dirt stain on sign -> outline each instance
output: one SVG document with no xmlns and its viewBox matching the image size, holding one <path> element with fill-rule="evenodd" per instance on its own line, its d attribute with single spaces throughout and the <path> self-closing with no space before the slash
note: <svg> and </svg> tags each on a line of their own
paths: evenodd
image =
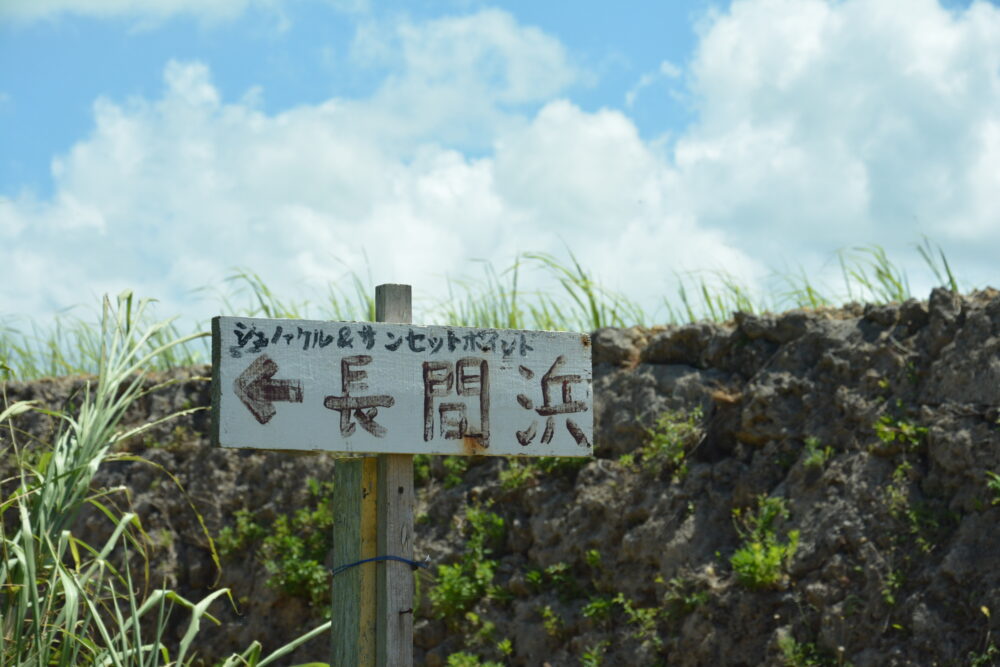
<svg viewBox="0 0 1000 667">
<path fill-rule="evenodd" d="M 483 446 L 479 436 L 466 435 L 462 439 L 463 454 L 468 456 L 477 455 L 485 455 L 488 448 Z"/>
</svg>

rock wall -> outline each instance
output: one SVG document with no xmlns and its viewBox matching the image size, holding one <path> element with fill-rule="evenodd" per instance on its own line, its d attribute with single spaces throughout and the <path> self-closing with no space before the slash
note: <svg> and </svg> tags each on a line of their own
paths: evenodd
<svg viewBox="0 0 1000 667">
<path fill-rule="evenodd" d="M 415 638 L 417 664 L 442 665 L 458 651 L 510 665 L 931 665 L 1000 664 L 1000 489 L 989 486 L 1000 462 L 1000 292 L 990 289 L 962 297 L 938 288 L 928 301 L 763 315 L 737 314 L 733 321 L 644 329 L 603 329 L 593 333 L 596 459 L 588 461 L 543 461 L 527 465 L 500 459 L 428 460 L 418 465 L 417 552 L 434 566 L 421 574 Z M 214 450 L 207 444 L 208 413 L 202 412 L 170 422 L 127 448 L 156 464 L 106 462 L 97 483 L 130 489 L 118 501 L 138 512 L 151 539 L 151 583 L 165 582 L 192 599 L 204 596 L 215 584 L 232 588 L 239 610 L 220 600 L 213 608 L 223 625 L 204 629 L 199 651 L 207 664 L 258 639 L 273 649 L 323 620 L 326 607 L 267 584 L 271 577 L 255 544 L 223 559 L 219 576 L 192 503 L 214 537 L 243 509 L 262 526 L 318 501 L 306 479 L 331 480 L 334 461 L 327 455 Z M 180 408 L 208 404 L 208 368 L 177 370 L 178 383 L 138 402 L 127 417 L 134 424 Z M 58 408 L 82 385 L 80 378 L 7 385 L 8 399 L 38 398 Z M 462 575 L 472 581 L 469 596 L 442 600 L 430 591 Z M 82 536 L 95 541 L 110 531 L 105 518 L 85 513 L 78 524 Z M 51 418 L 28 414 L 18 426 L 43 440 L 51 435 Z M 325 640 L 303 647 L 289 664 L 328 657 Z M 483 511 L 502 520 L 483 533 Z M 470 558 L 490 562 L 478 575 L 469 569 Z M 187 621 L 178 613 L 173 632 L 182 633 Z M 185 494 L 163 471 L 175 474 Z"/>
</svg>

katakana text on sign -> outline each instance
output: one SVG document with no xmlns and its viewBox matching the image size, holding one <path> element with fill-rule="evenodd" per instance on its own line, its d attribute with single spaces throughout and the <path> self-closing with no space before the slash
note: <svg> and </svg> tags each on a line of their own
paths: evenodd
<svg viewBox="0 0 1000 667">
<path fill-rule="evenodd" d="M 213 425 L 215 443 L 224 447 L 337 451 L 356 453 L 404 453 L 545 456 L 591 456 L 593 431 L 590 341 L 586 334 L 405 325 L 401 324 L 332 322 L 228 317 L 213 318 Z"/>
</svg>

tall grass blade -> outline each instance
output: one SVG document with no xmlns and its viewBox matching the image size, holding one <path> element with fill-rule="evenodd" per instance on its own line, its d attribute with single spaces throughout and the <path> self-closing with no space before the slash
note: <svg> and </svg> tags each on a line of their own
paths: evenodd
<svg viewBox="0 0 1000 667">
<path fill-rule="evenodd" d="M 927 236 L 923 236 L 923 240 L 922 244 L 916 246 L 919 253 L 933 273 L 939 285 L 946 287 L 953 293 L 957 294 L 960 290 L 943 251 L 939 246 L 934 246 Z M 933 252 L 936 248 L 938 257 L 936 259 Z M 942 264 L 938 265 L 938 258 Z"/>
<path fill-rule="evenodd" d="M 99 339 L 99 377 L 83 386 L 78 415 L 59 415 L 65 425 L 36 466 L 21 465 L 20 485 L 0 506 L 3 513 L 15 508 L 19 518 L 15 535 L 3 533 L 0 584 L 8 593 L 0 598 L 0 665 L 68 664 L 155 665 L 166 655 L 160 643 L 168 612 L 161 606 L 139 603 L 123 538 L 141 549 L 141 544 L 130 532 L 134 528 L 144 535 L 136 514 L 116 515 L 98 499 L 109 492 L 93 492 L 89 486 L 113 444 L 139 430 L 121 430 L 118 425 L 128 407 L 142 392 L 143 372 L 158 355 L 186 339 L 157 338 L 167 327 L 163 322 L 141 330 L 149 300 L 136 300 L 130 291 L 120 294 L 115 307 L 106 299 Z M 111 537 L 98 550 L 71 536 L 70 529 L 84 504 L 90 503 L 115 523 Z M 17 458 L 15 418 L 37 406 L 22 402 L 6 406 L 0 418 L 9 427 Z M 142 618 L 153 609 L 158 619 L 153 642 L 142 639 Z M 112 560 L 123 556 L 124 571 L 114 567 Z M 191 605 L 201 618 L 205 609 Z"/>
</svg>

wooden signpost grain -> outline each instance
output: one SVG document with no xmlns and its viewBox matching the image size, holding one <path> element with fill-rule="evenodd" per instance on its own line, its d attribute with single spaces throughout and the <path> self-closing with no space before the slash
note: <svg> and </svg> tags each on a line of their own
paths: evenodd
<svg viewBox="0 0 1000 667">
<path fill-rule="evenodd" d="M 333 512 L 335 517 L 333 547 L 333 569 L 376 557 L 376 487 L 377 461 L 374 457 L 337 459 L 334 470 Z M 375 561 L 344 570 L 332 579 L 332 632 L 331 665 L 374 667 L 376 655 L 376 592 Z"/>
<path fill-rule="evenodd" d="M 350 456 L 337 460 L 334 473 L 332 665 L 351 667 L 408 667 L 412 666 L 413 604 L 413 453 L 468 455 L 544 456 L 591 456 L 593 439 L 590 338 L 580 334 L 411 325 L 411 288 L 407 285 L 381 285 L 376 288 L 376 324 L 224 317 L 213 318 L 213 443 L 225 447 L 334 451 Z"/>
<path fill-rule="evenodd" d="M 413 561 L 414 516 L 413 454 L 379 454 L 377 468 L 377 550 L 379 554 L 391 554 Z M 401 562 L 387 562 L 377 569 L 377 667 L 412 666 L 413 624 L 413 572 Z M 377 322 L 412 323 L 411 287 L 407 285 L 384 284 L 376 287 L 376 318 Z"/>
</svg>

